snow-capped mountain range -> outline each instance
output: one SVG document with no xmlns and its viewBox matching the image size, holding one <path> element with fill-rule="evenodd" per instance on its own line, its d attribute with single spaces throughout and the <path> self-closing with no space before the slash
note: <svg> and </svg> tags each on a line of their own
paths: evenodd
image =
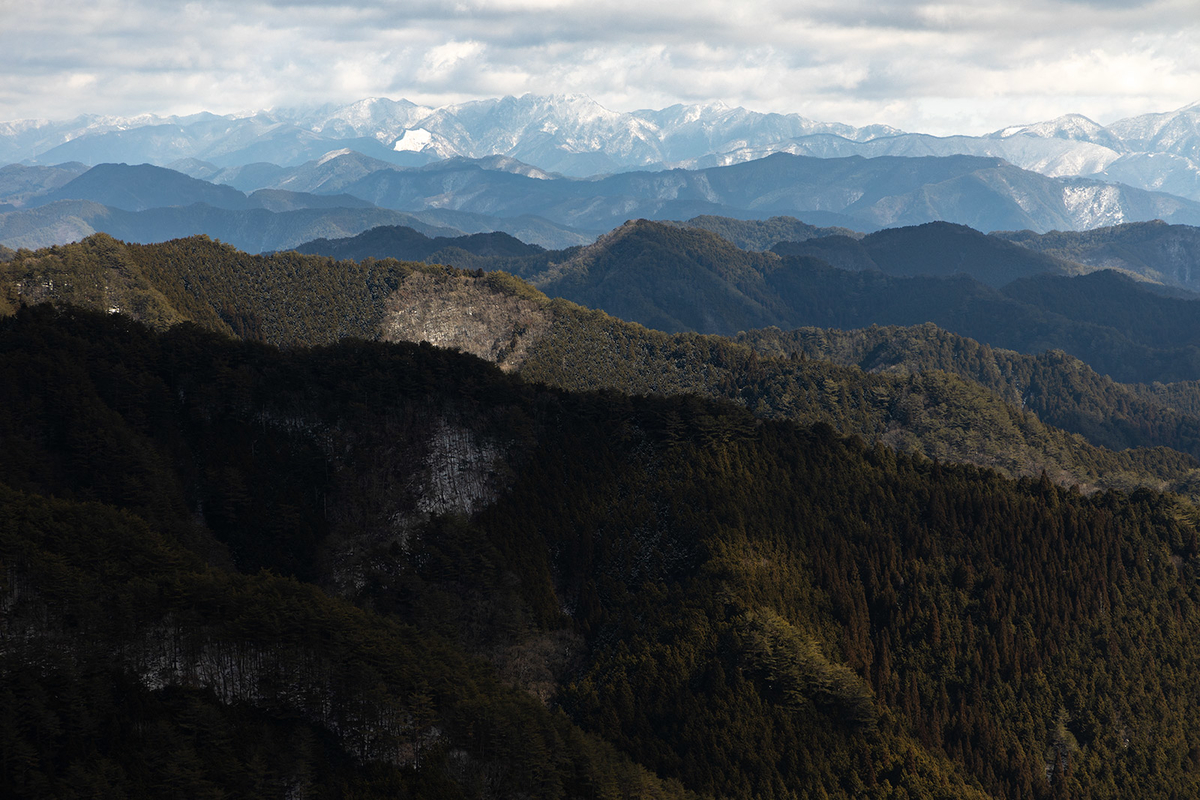
<svg viewBox="0 0 1200 800">
<path fill-rule="evenodd" d="M 611 111 L 583 95 L 524 95 L 432 108 L 401 100 L 370 98 L 346 105 L 303 110 L 286 109 L 225 116 L 204 113 L 183 117 L 81 117 L 66 123 L 32 120 L 0 123 L 0 161 L 33 164 L 128 162 L 173 165 L 186 159 L 225 169 L 266 162 L 287 168 L 318 159 L 334 150 L 348 149 L 395 165 L 416 166 L 444 158 L 506 156 L 541 170 L 582 177 L 639 169 L 723 166 L 756 159 L 777 152 L 823 157 L 874 156 L 972 155 L 1002 158 L 1017 166 L 1053 177 L 1092 177 L 1200 200 L 1200 102 L 1169 113 L 1141 115 L 1103 126 L 1076 113 L 1036 124 L 1015 125 L 984 136 L 939 137 L 880 126 L 859 127 L 810 120 L 795 114 L 760 113 L 714 103 L 629 112 Z"/>
</svg>

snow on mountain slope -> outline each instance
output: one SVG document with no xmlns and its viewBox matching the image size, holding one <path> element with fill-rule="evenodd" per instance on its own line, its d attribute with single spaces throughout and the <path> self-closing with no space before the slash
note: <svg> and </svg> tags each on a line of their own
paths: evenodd
<svg viewBox="0 0 1200 800">
<path fill-rule="evenodd" d="M 1105 147 L 1119 152 L 1125 149 L 1119 138 L 1101 125 L 1082 115 L 1072 113 L 1047 121 L 1026 125 L 1013 126 L 991 134 L 987 138 L 1008 139 L 1019 136 L 1087 142 Z"/>
<path fill-rule="evenodd" d="M 1200 161 L 1200 101 L 1172 112 L 1138 116 L 1118 121 L 1109 126 L 1109 130 L 1125 144 L 1129 151 L 1164 153 L 1186 156 L 1194 161 Z"/>
<path fill-rule="evenodd" d="M 1121 192 L 1117 186 L 1066 186 L 1063 191 L 1063 201 L 1068 211 L 1077 222 L 1077 227 L 1083 229 L 1116 225 L 1125 221 L 1124 213 L 1121 204 Z"/>
<path fill-rule="evenodd" d="M 578 154 L 602 154 L 616 164 L 635 166 L 661 162 L 661 140 L 654 126 L 629 114 L 610 111 L 584 95 L 563 95 L 543 96 L 526 95 L 463 104 L 440 109 L 421 122 L 421 128 L 429 131 L 434 140 L 430 145 L 444 155 L 459 155 L 474 158 L 496 155 L 505 155 L 546 169 L 574 174 L 586 174 L 570 165 L 578 160 L 569 157 Z M 555 153 L 561 154 L 557 164 L 552 160 Z"/>
<path fill-rule="evenodd" d="M 664 161 L 675 166 L 684 166 L 708 156 L 732 156 L 723 163 L 734 163 L 750 159 L 736 154 L 758 153 L 753 158 L 784 150 L 789 140 L 807 136 L 824 135 L 855 142 L 862 142 L 903 133 L 887 126 L 856 128 L 844 124 L 817 122 L 797 115 L 765 114 L 715 103 L 699 105 L 677 105 L 658 111 L 637 111 L 632 114 L 655 125 L 663 145 Z"/>
<path fill-rule="evenodd" d="M 415 104 L 403 99 L 396 101 L 385 98 L 367 98 L 343 107 L 332 109 L 325 113 L 316 113 L 301 119 L 296 122 L 330 138 L 370 137 L 389 146 L 397 139 L 402 137 L 408 128 L 417 124 L 433 112 L 432 108 Z"/>
<path fill-rule="evenodd" d="M 938 137 L 901 131 L 881 125 L 862 127 L 815 121 L 793 114 L 761 113 L 713 102 L 623 113 L 608 109 L 583 94 L 494 98 L 435 108 L 377 97 L 313 109 L 277 109 L 223 117 L 205 113 L 184 117 L 82 117 L 66 122 L 31 120 L 0 123 L 0 161 L 21 161 L 32 164 L 125 162 L 164 165 L 198 159 L 220 168 L 237 168 L 256 161 L 294 168 L 332 151 L 350 149 L 393 165 L 414 166 L 448 158 L 508 157 L 545 172 L 584 177 L 637 169 L 692 168 L 737 164 L 778 152 L 820 157 L 939 156 L 962 154 L 1002 158 L 1017 166 L 1053 177 L 1094 177 L 1153 191 L 1170 191 L 1200 201 L 1200 102 L 1169 113 L 1140 115 L 1104 126 L 1076 113 L 1051 120 L 1011 126 L 988 135 Z"/>
<path fill-rule="evenodd" d="M 837 158 L 855 155 L 866 157 L 898 156 L 907 157 L 966 155 L 1001 158 L 1016 166 L 1052 177 L 1089 175 L 1103 171 L 1107 166 L 1120 158 L 1120 153 L 1094 143 L 1029 137 L 996 138 L 958 136 L 948 137 L 900 133 L 857 142 L 842 136 L 826 134 L 799 136 L 789 140 L 729 150 L 682 162 L 681 166 L 692 168 L 733 164 L 757 159 L 776 152 L 824 158 Z"/>
<path fill-rule="evenodd" d="M 1104 170 L 1092 176 L 1101 180 L 1136 185 L 1149 190 L 1177 195 L 1183 197 L 1200 198 L 1200 163 L 1184 156 L 1165 153 L 1130 153 L 1109 164 Z"/>
</svg>

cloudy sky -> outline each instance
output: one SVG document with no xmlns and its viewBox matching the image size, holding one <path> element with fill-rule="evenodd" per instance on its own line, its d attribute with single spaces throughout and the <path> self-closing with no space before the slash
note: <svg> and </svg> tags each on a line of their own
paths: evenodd
<svg viewBox="0 0 1200 800">
<path fill-rule="evenodd" d="M 1078 111 L 1102 123 L 1140 113 L 1171 110 L 1200 100 L 1200 3 L 1195 0 L 954 0 L 924 3 L 901 0 L 693 0 L 671 4 L 624 0 L 358 0 L 335 4 L 315 0 L 249 0 L 181 3 L 174 0 L 0 0 L 0 120 L 31 118 L 67 119 L 82 113 L 117 115 L 236 111 L 347 102 L 375 95 L 435 105 L 509 94 L 578 92 L 620 111 L 713 99 L 762 111 L 796 112 L 813 119 L 857 124 L 884 123 L 908 130 L 936 133 L 979 133 Z"/>
</svg>

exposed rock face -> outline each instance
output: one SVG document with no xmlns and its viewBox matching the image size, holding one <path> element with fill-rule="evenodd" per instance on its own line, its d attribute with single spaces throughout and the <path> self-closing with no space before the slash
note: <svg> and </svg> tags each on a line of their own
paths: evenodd
<svg viewBox="0 0 1200 800">
<path fill-rule="evenodd" d="M 386 341 L 427 341 L 435 346 L 459 350 L 496 363 L 506 371 L 516 370 L 523 362 L 530 348 L 545 335 L 552 321 L 552 313 L 536 300 L 507 294 L 489 285 L 488 280 L 462 275 L 449 275 L 439 271 L 413 272 L 387 301 L 381 328 L 381 338 Z"/>
</svg>

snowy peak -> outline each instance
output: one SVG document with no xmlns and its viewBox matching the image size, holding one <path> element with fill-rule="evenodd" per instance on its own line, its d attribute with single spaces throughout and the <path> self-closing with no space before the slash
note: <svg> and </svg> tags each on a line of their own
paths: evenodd
<svg viewBox="0 0 1200 800">
<path fill-rule="evenodd" d="M 368 98 L 333 110 L 328 113 L 301 121 L 314 131 L 322 134 L 344 138 L 357 137 L 370 137 L 388 145 L 406 129 L 428 116 L 434 109 L 417 105 L 405 100 L 394 101 L 386 98 Z"/>
<path fill-rule="evenodd" d="M 1078 113 L 1046 121 L 1009 127 L 985 136 L 934 137 L 877 125 L 862 127 L 812 120 L 797 114 L 762 113 L 716 101 L 626 112 L 612 111 L 585 94 L 524 95 L 473 101 L 436 108 L 380 97 L 304 109 L 279 109 L 221 116 L 205 113 L 176 117 L 145 115 L 126 117 L 85 116 L 64 123 L 33 120 L 0 123 L 0 163 L 23 161 L 34 164 L 123 162 L 156 164 L 189 163 L 187 170 L 234 175 L 233 170 L 295 167 L 320 160 L 332 151 L 352 150 L 395 166 L 414 167 L 449 158 L 509 158 L 546 174 L 589 177 L 638 169 L 691 168 L 741 163 L 781 152 L 825 158 L 849 157 L 974 155 L 1001 158 L 1019 167 L 1054 177 L 1091 176 L 1200 200 L 1200 102 L 1166 114 L 1147 114 L 1104 126 Z M 250 181 L 240 172 L 229 180 Z"/>
<path fill-rule="evenodd" d="M 611 111 L 585 95 L 561 95 L 541 96 L 528 94 L 520 97 L 508 96 L 494 100 L 469 102 L 436 110 L 418 125 L 430 136 L 421 151 L 436 151 L 441 158 L 456 155 L 474 158 L 502 155 L 531 163 L 548 170 L 581 175 L 627 166 L 639 166 L 660 161 L 658 138 L 653 126 L 631 115 Z"/>
<path fill-rule="evenodd" d="M 0 126 L 0 159 L 23 160 L 142 160 L 160 165 L 195 157 L 224 169 L 257 160 L 291 167 L 347 146 L 404 165 L 419 165 L 423 159 L 510 157 L 550 172 L 583 177 L 638 168 L 680 166 L 708 155 L 756 148 L 769 153 L 784 148 L 792 137 L 826 132 L 857 142 L 900 132 L 884 126 L 862 129 L 835 123 L 818 123 L 798 115 L 764 114 L 715 102 L 675 106 L 659 111 L 615 112 L 583 94 L 523 94 L 432 108 L 401 100 L 368 98 L 346 105 L 328 105 L 313 109 L 281 109 L 226 116 L 203 114 L 186 117 L 81 118 L 70 123 L 20 122 Z M 144 131 L 155 126 L 172 127 L 152 136 Z M 363 140 L 378 142 L 379 150 L 363 147 Z M 124 133 L 137 134 L 132 138 L 113 138 Z"/>
<path fill-rule="evenodd" d="M 1123 141 L 1129 150 L 1137 152 L 1153 152 L 1180 155 L 1200 164 L 1200 102 L 1189 105 L 1172 112 L 1149 114 L 1124 119 L 1107 126 L 1109 130 Z"/>
<path fill-rule="evenodd" d="M 989 135 L 990 138 L 1010 138 L 1016 136 L 1024 136 L 1051 139 L 1086 142 L 1108 147 L 1118 152 L 1125 150 L 1120 140 L 1104 127 L 1085 116 L 1073 113 L 1064 115 L 1052 120 L 1027 125 L 1013 126 Z"/>
</svg>

